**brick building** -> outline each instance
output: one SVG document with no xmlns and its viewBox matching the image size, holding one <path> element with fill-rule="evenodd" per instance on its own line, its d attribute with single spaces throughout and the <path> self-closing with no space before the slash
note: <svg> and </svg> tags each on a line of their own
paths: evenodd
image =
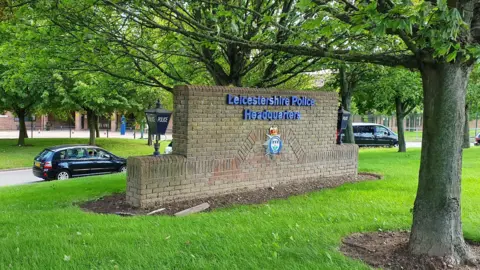
<svg viewBox="0 0 480 270">
<path fill-rule="evenodd" d="M 34 130 L 63 130 L 67 129 L 80 130 L 88 130 L 88 124 L 86 114 L 76 112 L 71 114 L 71 120 L 66 120 L 56 117 L 52 114 L 36 116 L 32 124 L 30 116 L 26 120 L 26 124 L 28 130 L 33 126 Z M 19 122 L 17 117 L 10 112 L 5 112 L 4 114 L 0 114 L 0 131 L 17 130 L 19 129 Z M 103 130 L 108 129 L 112 131 L 116 131 L 118 126 L 120 126 L 120 116 L 113 113 L 111 119 L 107 119 L 101 116 L 99 123 L 99 127 Z"/>
</svg>

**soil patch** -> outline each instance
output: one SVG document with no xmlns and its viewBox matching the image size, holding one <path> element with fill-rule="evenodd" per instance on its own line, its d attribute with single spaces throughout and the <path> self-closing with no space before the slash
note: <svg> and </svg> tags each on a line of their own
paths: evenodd
<svg viewBox="0 0 480 270">
<path fill-rule="evenodd" d="M 398 269 L 433 270 L 442 269 L 463 270 L 480 269 L 480 266 L 470 266 L 468 265 L 454 266 L 443 258 L 439 257 L 435 257 L 421 256 L 415 257 L 407 252 L 407 246 L 409 238 L 409 232 L 404 231 L 398 232 L 377 232 L 361 234 L 362 233 L 355 233 L 343 239 L 341 250 L 345 255 L 355 259 L 359 259 L 373 267 L 385 269 Z M 470 242 L 469 245 L 474 256 L 480 256 L 480 245 Z"/>
<path fill-rule="evenodd" d="M 273 188 L 265 188 L 257 190 L 241 192 L 219 196 L 183 201 L 165 203 L 157 207 L 144 209 L 130 206 L 126 201 L 125 192 L 103 197 L 97 200 L 85 202 L 79 206 L 84 210 L 99 213 L 107 214 L 138 215 L 144 215 L 156 209 L 165 208 L 165 210 L 154 215 L 172 215 L 182 210 L 204 203 L 209 203 L 211 207 L 205 211 L 210 211 L 216 208 L 221 208 L 233 205 L 248 204 L 261 204 L 273 199 L 286 198 L 290 196 L 302 194 L 326 188 L 336 187 L 342 184 L 370 180 L 381 179 L 381 176 L 369 173 L 359 173 L 357 177 L 346 177 L 324 178 L 309 182 L 280 185 Z"/>
</svg>

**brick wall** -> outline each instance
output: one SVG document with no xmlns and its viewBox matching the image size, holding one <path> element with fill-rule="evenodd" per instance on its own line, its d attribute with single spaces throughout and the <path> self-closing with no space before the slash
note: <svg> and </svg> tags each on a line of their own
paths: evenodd
<svg viewBox="0 0 480 270">
<path fill-rule="evenodd" d="M 19 126 L 19 122 L 16 122 L 15 119 L 16 116 L 12 113 L 7 111 L 8 112 L 0 112 L 0 131 L 7 131 L 18 130 Z M 26 124 L 27 130 L 31 130 L 31 122 L 26 120 Z M 37 124 L 40 120 L 37 116 L 37 121 L 34 122 L 34 127 L 37 127 L 41 125 Z"/>
<path fill-rule="evenodd" d="M 276 90 L 220 87 L 182 86 L 175 88 L 173 130 L 174 154 L 157 157 L 132 157 L 128 159 L 127 199 L 133 206 L 148 207 L 170 201 L 204 197 L 234 192 L 240 190 L 268 187 L 291 182 L 308 181 L 321 177 L 332 177 L 346 175 L 357 175 L 358 149 L 356 145 L 336 145 L 335 140 L 338 102 L 336 93 L 317 92 L 281 91 Z M 226 104 L 226 94 L 256 96 L 305 96 L 315 99 L 317 105 L 310 107 L 284 106 L 243 106 Z M 259 111 L 266 109 L 273 111 L 300 111 L 302 118 L 298 120 L 242 120 L 244 108 Z M 264 143 L 267 139 L 267 131 L 272 126 L 277 126 L 284 144 L 281 153 L 272 157 L 266 156 Z"/>
<path fill-rule="evenodd" d="M 17 123 L 14 122 L 14 117 L 12 113 L 8 112 L 2 113 L 0 111 L 0 130 L 16 130 L 17 128 Z"/>
</svg>

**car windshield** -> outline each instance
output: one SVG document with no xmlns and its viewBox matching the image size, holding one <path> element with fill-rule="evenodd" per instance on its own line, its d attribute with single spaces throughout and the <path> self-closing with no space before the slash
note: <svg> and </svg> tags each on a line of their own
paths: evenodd
<svg viewBox="0 0 480 270">
<path fill-rule="evenodd" d="M 36 158 L 36 160 L 46 160 L 50 158 L 53 155 L 53 151 L 45 149 L 45 150 L 42 151 Z"/>
</svg>

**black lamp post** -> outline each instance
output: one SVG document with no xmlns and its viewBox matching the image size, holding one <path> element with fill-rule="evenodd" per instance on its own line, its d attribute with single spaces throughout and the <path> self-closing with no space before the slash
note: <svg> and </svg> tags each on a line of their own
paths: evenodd
<svg viewBox="0 0 480 270">
<path fill-rule="evenodd" d="M 350 112 L 347 111 L 342 108 L 342 106 L 340 106 L 338 111 L 337 130 L 337 144 L 342 144 L 341 134 L 343 130 L 345 130 L 347 126 L 350 115 Z"/>
<path fill-rule="evenodd" d="M 172 113 L 162 107 L 159 100 L 157 99 L 156 108 L 147 110 L 145 112 L 146 117 L 149 128 L 150 134 L 156 134 L 156 141 L 154 145 L 155 152 L 152 154 L 155 156 L 160 156 L 159 149 L 159 143 L 158 143 L 160 136 L 165 134 L 170 118 Z"/>
</svg>

